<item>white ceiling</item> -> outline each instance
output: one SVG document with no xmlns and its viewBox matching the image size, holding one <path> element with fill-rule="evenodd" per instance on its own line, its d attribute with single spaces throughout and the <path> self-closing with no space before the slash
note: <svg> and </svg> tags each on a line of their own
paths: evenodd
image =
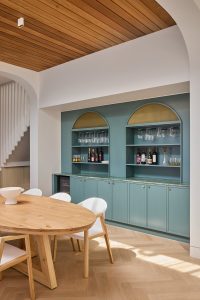
<svg viewBox="0 0 200 300">
<path fill-rule="evenodd" d="M 11 79 L 9 79 L 0 75 L 0 85 L 5 83 L 11 81 Z"/>
</svg>

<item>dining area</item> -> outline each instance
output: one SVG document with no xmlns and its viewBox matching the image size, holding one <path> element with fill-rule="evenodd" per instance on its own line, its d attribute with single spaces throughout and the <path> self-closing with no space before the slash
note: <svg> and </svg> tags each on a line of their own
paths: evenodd
<svg viewBox="0 0 200 300">
<path fill-rule="evenodd" d="M 42 196 L 42 190 L 35 188 L 24 192 L 22 188 L 18 187 L 0 188 L 0 279 L 2 283 L 4 279 L 4 271 L 11 267 L 23 274 L 27 275 L 29 279 L 30 299 L 32 300 L 37 299 L 38 294 L 34 287 L 34 282 L 38 282 L 50 290 L 56 289 L 59 285 L 57 278 L 55 266 L 57 258 L 57 250 L 60 246 L 60 239 L 66 240 L 65 242 L 74 254 L 80 254 L 82 257 L 82 274 L 79 275 L 87 281 L 89 277 L 89 240 L 100 237 L 104 237 L 110 263 L 114 263 L 106 225 L 104 219 L 105 212 L 107 208 L 105 200 L 98 198 L 88 198 L 78 204 L 71 203 L 71 197 L 69 194 L 62 192 L 51 195 L 50 197 Z M 5 280 L 10 280 L 6 277 Z"/>
</svg>

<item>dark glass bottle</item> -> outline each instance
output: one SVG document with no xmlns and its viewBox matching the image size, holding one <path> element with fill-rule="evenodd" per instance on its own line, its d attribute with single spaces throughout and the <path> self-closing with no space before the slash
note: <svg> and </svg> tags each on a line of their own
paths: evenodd
<svg viewBox="0 0 200 300">
<path fill-rule="evenodd" d="M 98 162 L 99 161 L 99 157 L 98 148 L 96 148 L 95 151 L 95 162 Z"/>
<path fill-rule="evenodd" d="M 88 151 L 88 162 L 91 162 L 91 148 L 89 148 Z"/>
<path fill-rule="evenodd" d="M 141 164 L 141 154 L 139 150 L 136 155 L 136 164 Z"/>
<path fill-rule="evenodd" d="M 156 150 L 153 151 L 152 159 L 152 163 L 153 165 L 157 165 L 158 163 L 158 152 L 157 154 Z"/>
<path fill-rule="evenodd" d="M 149 151 L 147 160 L 147 164 L 152 165 L 153 161 L 152 155 L 151 151 Z"/>
<path fill-rule="evenodd" d="M 96 149 L 92 148 L 91 153 L 91 162 L 95 162 L 95 150 Z"/>
<path fill-rule="evenodd" d="M 101 162 L 104 160 L 104 155 L 102 147 L 99 152 L 98 161 Z"/>
<path fill-rule="evenodd" d="M 141 164 L 146 164 L 146 153 L 144 150 L 141 154 Z"/>
</svg>

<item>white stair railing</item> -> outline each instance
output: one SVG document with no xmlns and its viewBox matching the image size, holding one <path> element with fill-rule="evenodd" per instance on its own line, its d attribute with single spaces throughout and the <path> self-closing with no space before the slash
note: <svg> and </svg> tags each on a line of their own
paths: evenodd
<svg viewBox="0 0 200 300">
<path fill-rule="evenodd" d="M 10 82 L 0 86 L 0 167 L 3 167 L 9 157 L 19 142 L 30 124 L 30 102 L 29 97 L 26 92 L 24 88 L 18 83 L 14 82 Z"/>
</svg>

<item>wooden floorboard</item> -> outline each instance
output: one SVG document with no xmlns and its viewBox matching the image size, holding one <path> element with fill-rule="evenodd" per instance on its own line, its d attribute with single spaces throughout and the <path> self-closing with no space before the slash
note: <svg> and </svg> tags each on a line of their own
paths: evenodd
<svg viewBox="0 0 200 300">
<path fill-rule="evenodd" d="M 37 299 L 44 300 L 50 299 L 59 300 L 167 300 L 200 300 L 200 260 L 189 257 L 189 249 L 188 245 L 182 243 L 129 230 L 112 226 L 109 226 L 109 230 L 114 259 L 114 265 L 110 264 L 105 245 L 104 240 L 99 238 L 90 242 L 90 275 L 89 279 L 83 279 L 83 253 L 73 253 L 70 241 L 58 241 L 58 248 L 57 259 L 55 266 L 58 284 L 58 289 L 51 290 L 37 283 L 35 285 Z M 4 272 L 4 277 L 0 284 L 0 300 L 18 300 L 29 299 L 28 281 L 25 276 L 11 269 Z"/>
</svg>

